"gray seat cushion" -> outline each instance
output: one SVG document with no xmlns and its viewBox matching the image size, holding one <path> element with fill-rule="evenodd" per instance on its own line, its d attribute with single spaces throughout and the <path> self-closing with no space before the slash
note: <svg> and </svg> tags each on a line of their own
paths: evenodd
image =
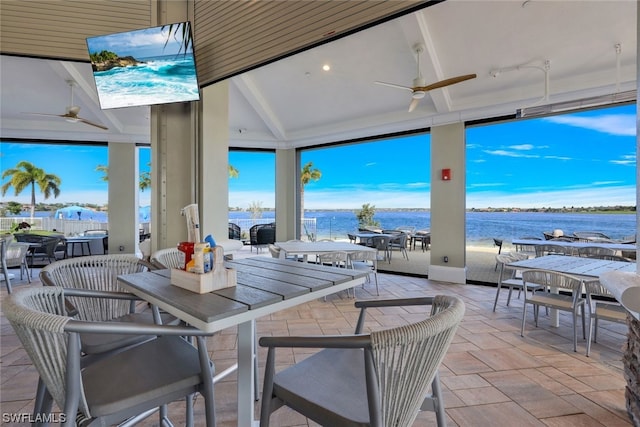
<svg viewBox="0 0 640 427">
<path fill-rule="evenodd" d="M 85 394 L 92 417 L 97 417 L 131 408 L 131 415 L 135 415 L 145 408 L 149 409 L 159 405 L 153 401 L 167 395 L 175 395 L 176 400 L 197 391 L 201 381 L 199 356 L 196 348 L 181 337 L 165 336 L 134 347 L 129 350 L 108 357 L 90 365 L 82 371 L 82 380 L 85 390 Z M 156 356 L 163 354 L 162 359 Z M 137 406 L 145 403 L 142 407 Z"/>
<path fill-rule="evenodd" d="M 306 408 L 303 412 L 313 420 L 323 425 L 332 426 L 369 426 L 369 418 L 364 369 L 364 351 L 357 349 L 325 349 L 290 367 L 275 375 L 274 382 L 274 393 L 293 409 Z M 332 413 L 328 412 L 323 408 L 331 408 Z"/>
</svg>

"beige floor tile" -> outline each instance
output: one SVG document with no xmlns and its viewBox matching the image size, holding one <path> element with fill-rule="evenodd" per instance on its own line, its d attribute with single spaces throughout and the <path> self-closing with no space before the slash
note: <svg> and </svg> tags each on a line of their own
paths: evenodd
<svg viewBox="0 0 640 427">
<path fill-rule="evenodd" d="M 464 299 L 467 309 L 464 320 L 439 370 L 449 427 L 540 426 L 586 426 L 629 427 L 631 423 L 626 412 L 621 357 L 625 336 L 619 324 L 602 331 L 602 339 L 592 347 L 592 356 L 587 358 L 584 353 L 585 340 L 580 340 L 578 352 L 574 354 L 571 342 L 571 322 L 562 316 L 560 328 L 552 327 L 546 318 L 541 319 L 538 329 L 528 317 L 525 337 L 520 336 L 522 301 L 514 298 L 509 308 L 499 303 L 496 313 L 491 312 L 496 287 L 431 282 L 424 278 L 384 274 L 379 274 L 381 298 L 401 298 L 442 293 L 457 295 Z M 315 301 L 259 319 L 256 326 L 259 337 L 296 334 L 348 334 L 353 332 L 358 314 L 351 298 L 347 298 L 346 293 Z M 4 317 L 0 317 L 0 369 L 2 412 L 31 413 L 37 376 L 14 333 Z M 427 313 L 428 308 L 368 309 L 366 331 L 399 325 L 414 321 Z M 236 426 L 236 383 L 234 373 L 215 386 L 217 426 Z M 229 328 L 208 339 L 208 348 L 218 372 L 235 363 L 237 347 L 236 328 Z M 273 415 L 271 425 L 276 427 L 318 426 L 288 408 L 282 408 Z M 280 349 L 277 358 L 277 369 L 281 369 L 312 354 L 314 349 Z M 418 416 L 415 426 L 427 427 L 436 426 L 434 413 L 423 413 Z M 177 402 L 169 408 L 176 426 L 184 418 L 184 403 Z M 203 418 L 202 399 L 196 399 L 196 425 L 202 425 Z M 261 347 L 258 352 L 261 375 L 267 351 Z M 357 297 L 376 298 L 374 294 L 358 288 Z M 145 426 L 158 425 L 156 416 L 141 424 Z M 0 291 L 0 298 L 6 298 L 6 291 Z M 490 278 L 491 270 L 485 273 Z"/>
</svg>

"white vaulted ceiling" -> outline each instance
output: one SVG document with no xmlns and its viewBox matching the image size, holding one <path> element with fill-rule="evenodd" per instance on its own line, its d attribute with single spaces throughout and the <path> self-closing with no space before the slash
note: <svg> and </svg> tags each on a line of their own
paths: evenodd
<svg viewBox="0 0 640 427">
<path fill-rule="evenodd" d="M 551 0 L 491 1 L 449 0 L 230 78 L 230 146 L 268 148 L 299 147 L 425 128 L 439 124 L 514 115 L 517 109 L 543 103 L 559 102 L 636 89 L 637 15 L 635 1 L 555 1 Z M 149 107 L 140 107 L 103 111 L 99 109 L 89 63 L 2 56 L 0 63 L 2 138 L 51 139 L 56 140 L 150 142 Z M 477 78 L 427 93 L 412 113 L 407 111 L 411 98 L 409 91 L 373 84 L 382 81 L 411 87 L 417 72 L 417 58 L 413 47 L 419 43 L 426 47 L 420 58 L 420 69 L 427 84 L 454 76 L 475 73 Z M 77 81 L 73 102 L 81 108 L 80 117 L 107 125 L 109 130 L 105 131 L 83 124 L 24 114 L 28 112 L 63 114 L 69 102 L 68 79 Z M 545 101 L 545 60 L 549 63 L 548 97 Z M 331 71 L 321 70 L 324 64 L 330 65 Z"/>
</svg>

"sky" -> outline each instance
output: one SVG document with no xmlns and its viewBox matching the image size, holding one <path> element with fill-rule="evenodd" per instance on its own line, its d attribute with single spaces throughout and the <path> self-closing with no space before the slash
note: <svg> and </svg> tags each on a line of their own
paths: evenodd
<svg viewBox="0 0 640 427">
<path fill-rule="evenodd" d="M 635 205 L 636 165 L 636 119 L 635 104 L 585 112 L 467 128 L 466 136 L 467 150 L 467 208 L 508 207 L 524 208 Z M 319 181 L 309 183 L 305 188 L 304 209 L 359 209 L 366 203 L 382 208 L 430 208 L 430 136 L 420 135 L 335 148 L 325 148 L 305 151 L 302 156 L 302 165 L 310 161 L 323 174 Z M 261 154 L 266 165 L 254 164 L 256 154 L 230 153 L 230 163 L 239 170 L 239 178 L 230 180 L 230 206 L 245 207 L 255 201 L 261 201 L 263 207 L 273 206 L 273 176 L 268 173 L 275 159 L 267 154 Z M 460 173 L 454 170 L 453 177 Z"/>
<path fill-rule="evenodd" d="M 97 165 L 108 165 L 108 152 L 106 146 L 100 146 L 52 144 L 34 144 L 4 142 L 0 144 L 0 171 L 15 168 L 20 161 L 25 160 L 42 169 L 47 173 L 56 175 L 61 179 L 60 194 L 58 198 L 51 197 L 45 200 L 44 195 L 36 189 L 36 203 L 57 203 L 106 205 L 108 201 L 108 182 L 102 181 L 103 173 L 96 171 Z M 30 203 L 30 190 L 24 190 L 17 197 L 12 186 L 0 199 L 4 202 L 13 201 L 26 204 Z M 151 161 L 149 148 L 140 148 L 139 153 L 139 159 L 141 170 L 149 170 L 148 165 Z M 150 190 L 140 192 L 139 206 L 146 206 L 150 204 Z M 2 180 L 2 184 L 8 182 L 7 178 Z"/>
<path fill-rule="evenodd" d="M 467 190 L 467 208 L 508 207 L 522 208 L 611 206 L 616 205 L 634 206 L 636 195 L 636 117 L 635 104 L 592 111 L 468 128 L 466 136 Z M 321 179 L 305 186 L 304 209 L 359 209 L 366 203 L 382 208 L 430 208 L 430 138 L 428 134 L 331 148 L 307 150 L 302 155 L 302 163 L 311 162 L 321 173 Z M 22 159 L 62 178 L 61 195 L 56 199 L 43 200 L 42 194 L 36 194 L 37 202 L 85 203 L 107 204 L 107 184 L 101 180 L 102 174 L 94 170 L 98 164 L 107 164 L 107 148 L 103 147 L 28 144 L 3 142 L 0 146 L 0 171 L 12 168 Z M 253 203 L 266 208 L 274 207 L 275 177 L 275 154 L 268 152 L 231 151 L 228 160 L 239 172 L 239 177 L 229 179 L 229 206 L 246 209 Z M 11 188 L 1 200 L 28 203 L 30 194 L 26 191 L 16 198 Z M 140 149 L 140 165 L 145 170 L 150 160 L 150 149 Z M 149 205 L 149 190 L 140 193 L 140 206 Z M 453 170 L 453 179 L 461 172 Z"/>
<path fill-rule="evenodd" d="M 137 59 L 154 56 L 171 55 L 178 53 L 182 53 L 181 48 L 182 38 L 168 37 L 168 27 L 163 30 L 161 25 L 160 27 L 149 28 L 88 38 L 87 43 L 88 49 L 90 53 L 98 53 L 104 50 L 111 51 L 121 56 L 132 56 Z M 182 34 L 180 29 L 177 34 Z"/>
</svg>

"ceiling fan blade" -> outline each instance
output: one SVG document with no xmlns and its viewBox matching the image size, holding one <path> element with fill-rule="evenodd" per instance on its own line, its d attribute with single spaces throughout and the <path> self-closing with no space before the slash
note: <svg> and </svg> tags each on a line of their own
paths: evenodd
<svg viewBox="0 0 640 427">
<path fill-rule="evenodd" d="M 419 98 L 413 98 L 409 106 L 408 112 L 412 112 L 417 106 L 420 100 Z"/>
<path fill-rule="evenodd" d="M 96 127 L 97 127 L 104 130 L 108 130 L 108 127 L 104 126 L 104 125 L 93 122 L 90 121 L 79 117 L 76 117 L 76 119 L 80 122 Z"/>
<path fill-rule="evenodd" d="M 21 114 L 24 114 L 41 116 L 56 117 L 60 117 L 64 118 L 66 116 L 64 115 L 55 114 L 41 113 L 28 112 L 24 113 Z"/>
<path fill-rule="evenodd" d="M 467 74 L 469 75 L 464 75 L 451 78 L 439 81 L 423 87 L 417 87 L 413 89 L 419 90 L 428 91 L 444 87 L 475 78 L 478 76 L 475 74 Z"/>
<path fill-rule="evenodd" d="M 405 86 L 389 83 L 377 81 L 373 82 L 376 84 L 377 84 L 390 87 L 397 88 L 405 90 L 413 91 L 413 88 Z"/>
</svg>

